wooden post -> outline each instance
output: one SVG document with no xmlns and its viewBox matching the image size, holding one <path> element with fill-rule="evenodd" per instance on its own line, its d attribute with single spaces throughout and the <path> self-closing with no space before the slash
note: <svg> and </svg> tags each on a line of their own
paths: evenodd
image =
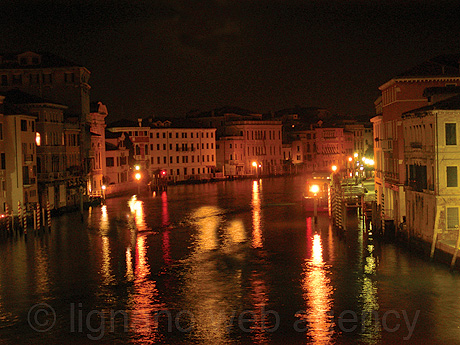
<svg viewBox="0 0 460 345">
<path fill-rule="evenodd" d="M 438 231 L 439 226 L 440 216 L 440 211 L 439 207 L 437 207 L 435 219 L 435 223 L 433 237 L 430 254 L 430 258 L 433 259 L 436 246 L 437 238 L 439 230 Z"/>
<path fill-rule="evenodd" d="M 18 201 L 18 228 L 19 230 L 22 225 L 22 212 L 21 203 L 22 202 Z"/>
<path fill-rule="evenodd" d="M 41 228 L 41 210 L 40 205 L 41 204 L 37 203 L 36 208 L 36 218 L 37 230 L 40 230 Z"/>
<path fill-rule="evenodd" d="M 7 236 L 9 236 L 10 232 L 10 228 L 9 211 L 8 204 L 5 204 L 6 221 L 6 228 Z"/>
<path fill-rule="evenodd" d="M 48 200 L 47 202 L 47 223 L 48 229 L 50 232 L 51 228 L 51 221 L 50 204 Z"/>
<path fill-rule="evenodd" d="M 23 218 L 23 222 L 24 234 L 27 235 L 27 217 L 26 208 L 24 211 Z"/>
<path fill-rule="evenodd" d="M 451 263 L 451 267 L 452 269 L 455 265 L 456 260 L 460 244 L 460 231 L 458 231 L 458 233 L 456 245 L 452 259 Z"/>
</svg>

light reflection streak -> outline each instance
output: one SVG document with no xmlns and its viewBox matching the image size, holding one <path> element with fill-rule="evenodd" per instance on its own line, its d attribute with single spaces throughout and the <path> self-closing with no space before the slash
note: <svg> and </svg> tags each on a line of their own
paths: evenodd
<svg viewBox="0 0 460 345">
<path fill-rule="evenodd" d="M 136 199 L 138 198 L 134 195 L 128 202 L 128 204 L 130 208 L 131 213 L 133 214 L 137 230 L 142 231 L 150 230 L 152 229 L 148 228 L 145 221 L 144 206 L 143 202 L 139 200 Z"/>
<path fill-rule="evenodd" d="M 258 181 L 253 181 L 252 198 L 252 204 L 251 202 L 252 208 L 253 221 L 252 248 L 261 248 L 263 245 L 262 233 L 261 224 L 261 206 L 259 186 Z"/>
<path fill-rule="evenodd" d="M 141 236 L 137 238 L 136 247 L 136 260 L 133 302 L 131 313 L 130 322 L 131 329 L 135 334 L 135 338 L 143 339 L 143 343 L 154 343 L 158 341 L 162 338 L 161 334 L 158 330 L 158 326 L 156 313 L 164 309 L 162 303 L 160 303 L 158 291 L 156 287 L 156 282 L 150 279 L 150 266 L 147 257 L 147 251 L 148 247 L 146 243 L 146 237 Z"/>
<path fill-rule="evenodd" d="M 243 222 L 239 220 L 234 220 L 230 221 L 227 227 L 225 228 L 223 245 L 223 251 L 230 252 L 235 249 L 239 248 L 234 246 L 243 243 L 247 240 L 246 234 Z"/>
<path fill-rule="evenodd" d="M 115 280 L 115 279 L 112 273 L 110 260 L 111 258 L 110 244 L 108 236 L 102 236 L 102 264 L 101 271 L 103 278 L 103 284 L 106 285 L 112 284 Z"/>
<path fill-rule="evenodd" d="M 363 321 L 363 338 L 367 339 L 369 344 L 376 344 L 380 343 L 381 337 L 381 329 L 380 324 L 376 319 L 379 308 L 377 296 L 378 289 L 377 288 L 377 283 L 374 279 L 377 269 L 377 264 L 376 259 L 374 256 L 374 246 L 371 241 L 366 247 L 367 255 L 365 255 L 364 271 L 362 283 L 361 300 L 362 298 L 362 314 L 365 316 Z M 372 237 L 367 239 L 372 241 Z"/>
<path fill-rule="evenodd" d="M 47 253 L 41 245 L 37 243 L 36 249 L 35 260 L 35 265 L 36 287 L 36 293 L 42 295 L 48 293 L 50 288 L 49 266 Z"/>
<path fill-rule="evenodd" d="M 212 344 L 228 344 L 233 326 L 232 317 L 242 302 L 242 275 L 241 263 L 244 259 L 244 253 L 238 250 L 238 245 L 245 238 L 244 228 L 239 220 L 231 221 L 227 227 L 220 227 L 223 222 L 222 210 L 215 206 L 204 206 L 195 211 L 192 216 L 197 229 L 197 233 L 193 246 L 194 250 L 188 261 L 190 267 L 187 273 L 185 283 L 185 294 L 193 319 L 193 339 L 199 339 L 199 343 Z M 223 231 L 223 241 L 221 246 L 218 234 L 219 229 Z"/>
<path fill-rule="evenodd" d="M 128 281 L 132 281 L 134 279 L 134 275 L 132 261 L 132 256 L 131 249 L 129 246 L 126 250 L 126 275 L 125 273 L 126 278 Z"/>
<path fill-rule="evenodd" d="M 269 308 L 265 308 L 269 302 L 266 283 L 258 273 L 253 272 L 251 280 L 251 296 L 253 307 L 251 318 L 253 318 L 253 323 L 251 326 L 251 336 L 254 344 L 267 344 L 269 332 L 268 331 L 274 327 L 273 323 L 268 316 L 271 315 L 265 311 Z"/>
<path fill-rule="evenodd" d="M 99 228 L 100 232 L 102 235 L 106 235 L 109 231 L 110 226 L 109 225 L 109 220 L 107 210 L 107 206 L 105 205 L 104 204 L 101 208 L 101 215 Z"/>
<path fill-rule="evenodd" d="M 333 290 L 330 280 L 327 275 L 328 271 L 323 259 L 323 250 L 320 234 L 314 234 L 311 244 L 312 253 L 310 259 L 306 259 L 304 266 L 304 276 L 302 282 L 303 294 L 306 304 L 306 314 L 298 314 L 296 315 L 307 322 L 307 334 L 312 338 L 315 343 L 327 343 L 330 341 L 334 331 L 333 328 L 334 325 L 332 311 L 332 296 Z M 311 222 L 307 223 L 311 225 Z"/>
<path fill-rule="evenodd" d="M 202 251 L 209 251 L 214 250 L 218 248 L 218 240 L 217 231 L 221 218 L 220 214 L 221 210 L 215 206 L 204 206 L 196 210 L 193 215 L 196 220 L 198 231 L 196 242 L 196 246 L 197 250 Z"/>
<path fill-rule="evenodd" d="M 170 237 L 169 220 L 168 205 L 167 194 L 165 190 L 161 195 L 162 207 L 162 225 L 163 229 L 162 238 L 162 243 L 163 259 L 166 265 L 170 265 L 172 262 L 171 258 Z"/>
</svg>

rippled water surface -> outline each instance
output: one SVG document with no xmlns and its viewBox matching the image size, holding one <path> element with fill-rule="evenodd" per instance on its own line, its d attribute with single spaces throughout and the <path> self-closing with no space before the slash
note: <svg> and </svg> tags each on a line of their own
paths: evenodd
<svg viewBox="0 0 460 345">
<path fill-rule="evenodd" d="M 108 199 L 106 205 L 90 209 L 81 221 L 79 214 L 69 214 L 53 219 L 52 231 L 23 237 L 3 238 L 0 242 L 0 343 L 11 344 L 117 343 L 212 344 L 264 343 L 283 344 L 454 344 L 460 342 L 460 276 L 441 264 L 433 263 L 394 245 L 376 242 L 369 231 L 363 230 L 359 215 L 349 211 L 349 230 L 340 234 L 331 227 L 327 213 L 320 213 L 317 223 L 300 206 L 305 178 L 297 177 L 223 182 L 201 185 L 173 186 L 165 193 Z"/>
</svg>

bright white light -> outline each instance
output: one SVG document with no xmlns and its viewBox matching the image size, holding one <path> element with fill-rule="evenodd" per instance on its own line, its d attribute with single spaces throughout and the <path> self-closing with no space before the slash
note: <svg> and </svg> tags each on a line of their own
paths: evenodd
<svg viewBox="0 0 460 345">
<path fill-rule="evenodd" d="M 318 185 L 314 184 L 316 185 L 312 185 L 310 188 L 310 191 L 315 194 L 319 192 L 320 189 Z"/>
<path fill-rule="evenodd" d="M 257 163 L 256 162 L 252 162 L 252 166 L 255 167 L 257 167 Z"/>
<path fill-rule="evenodd" d="M 40 133 L 36 132 L 36 134 L 35 141 L 37 146 L 40 146 L 41 144 L 41 138 Z"/>
<path fill-rule="evenodd" d="M 135 175 L 135 179 L 139 181 L 141 178 L 141 174 L 140 173 L 136 173 Z"/>
</svg>

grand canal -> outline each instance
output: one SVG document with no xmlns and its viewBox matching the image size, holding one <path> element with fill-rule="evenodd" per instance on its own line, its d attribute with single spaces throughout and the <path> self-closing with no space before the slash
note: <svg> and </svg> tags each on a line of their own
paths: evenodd
<svg viewBox="0 0 460 345">
<path fill-rule="evenodd" d="M 121 343 L 208 344 L 421 344 L 459 344 L 460 337 L 460 275 L 441 264 L 431 262 L 403 248 L 373 239 L 372 231 L 363 229 L 359 216 L 352 212 L 348 214 L 349 228 L 345 233 L 339 233 L 331 227 L 327 213 L 320 213 L 317 223 L 300 208 L 305 177 L 220 182 L 200 185 L 174 186 L 157 195 L 130 196 L 108 199 L 105 206 L 89 209 L 82 222 L 78 213 L 54 217 L 51 232 L 29 233 L 27 240 L 23 237 L 3 238 L 0 243 L 0 343 L 11 344 Z"/>
</svg>

